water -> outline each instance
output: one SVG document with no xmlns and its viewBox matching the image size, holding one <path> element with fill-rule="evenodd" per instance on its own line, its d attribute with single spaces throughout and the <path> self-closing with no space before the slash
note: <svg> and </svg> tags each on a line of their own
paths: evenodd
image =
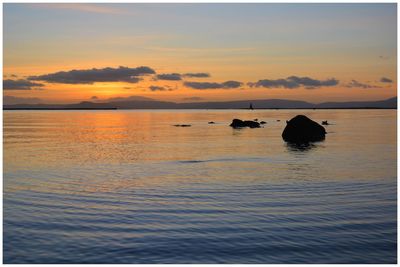
<svg viewBox="0 0 400 267">
<path fill-rule="evenodd" d="M 125 111 L 4 111 L 4 212 L 3 235 L 4 263 L 397 263 L 397 235 L 396 110 L 283 110 Z M 327 120 L 333 124 L 326 127 L 328 132 L 326 140 L 304 148 L 289 146 L 280 137 L 286 120 L 298 114 L 304 114 L 317 121 Z M 227 126 L 233 118 L 266 120 L 265 128 L 234 130 Z M 192 127 L 173 127 L 174 124 L 192 124 Z M 217 124 L 206 124 L 213 120 Z"/>
</svg>

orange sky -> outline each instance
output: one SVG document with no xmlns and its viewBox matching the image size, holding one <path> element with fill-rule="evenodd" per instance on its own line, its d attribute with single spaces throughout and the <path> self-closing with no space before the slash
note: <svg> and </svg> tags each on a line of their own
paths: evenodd
<svg viewBox="0 0 400 267">
<path fill-rule="evenodd" d="M 144 96 L 160 100 L 181 102 L 194 97 L 202 101 L 212 101 L 279 98 L 304 100 L 312 102 L 386 99 L 397 95 L 396 4 L 302 4 L 252 4 L 246 5 L 216 4 L 123 4 L 117 5 L 83 4 L 4 4 L 4 58 L 3 83 L 4 95 L 26 98 L 40 98 L 43 102 L 62 103 L 90 100 L 94 95 L 100 101 L 119 96 Z M 142 76 L 138 84 L 112 80 L 103 82 L 77 83 L 50 82 L 45 80 L 30 81 L 43 85 L 39 87 L 6 87 L 6 80 L 24 80 L 29 81 L 29 77 L 56 73 L 60 71 L 116 68 L 120 66 L 134 68 L 146 66 L 154 70 L 155 74 Z M 333 78 L 338 82 L 334 85 L 316 85 L 310 90 L 306 83 L 287 88 L 281 83 L 291 76 L 310 79 L 318 84 Z M 216 88 L 195 89 L 184 84 L 191 81 L 202 83 L 214 83 L 221 84 L 227 81 L 237 81 L 242 83 L 241 87 L 220 89 Z M 176 82 L 157 79 L 157 74 L 210 73 L 208 78 L 184 77 Z M 273 85 L 252 87 L 247 83 L 254 83 L 265 79 Z M 151 86 L 164 87 L 165 91 L 150 91 Z M 381 82 L 383 78 L 392 82 Z M 42 18 L 46 15 L 46 23 Z"/>
</svg>

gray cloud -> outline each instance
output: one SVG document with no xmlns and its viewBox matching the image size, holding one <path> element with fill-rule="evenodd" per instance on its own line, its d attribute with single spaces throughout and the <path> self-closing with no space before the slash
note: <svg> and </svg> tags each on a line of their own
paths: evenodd
<svg viewBox="0 0 400 267">
<path fill-rule="evenodd" d="M 168 74 L 159 74 L 155 77 L 159 80 L 171 80 L 175 81 L 180 80 L 182 79 L 181 74 L 177 73 L 172 73 Z"/>
<path fill-rule="evenodd" d="M 167 87 L 157 86 L 149 86 L 149 89 L 152 91 L 167 91 L 171 89 L 165 88 Z"/>
<path fill-rule="evenodd" d="M 28 80 L 32 80 L 45 81 L 51 83 L 78 84 L 92 84 L 96 82 L 121 82 L 136 83 L 140 81 L 140 78 L 137 76 L 142 76 L 148 74 L 155 74 L 154 70 L 148 67 L 143 66 L 135 68 L 124 67 L 120 66 L 119 68 L 111 68 L 109 67 L 101 69 L 96 69 L 96 68 L 84 70 L 79 70 L 63 71 L 42 75 L 36 76 L 32 76 L 28 77 Z"/>
<path fill-rule="evenodd" d="M 183 76 L 191 78 L 206 78 L 210 77 L 210 74 L 208 73 L 187 73 L 183 74 Z"/>
<path fill-rule="evenodd" d="M 285 79 L 281 79 L 271 80 L 267 79 L 261 80 L 255 83 L 248 83 L 249 86 L 253 87 L 257 87 L 274 88 L 281 87 L 289 89 L 299 88 L 300 87 L 304 87 L 307 89 L 315 89 L 319 87 L 328 86 L 334 86 L 338 85 L 339 81 L 333 78 L 325 80 L 319 80 L 306 77 L 290 76 Z"/>
<path fill-rule="evenodd" d="M 17 80 L 5 79 L 7 80 L 3 80 L 3 89 L 6 90 L 30 90 L 34 88 L 32 87 L 43 87 L 44 85 L 40 83 L 33 82 L 26 80 L 21 79 Z"/>
<path fill-rule="evenodd" d="M 352 80 L 351 82 L 345 85 L 345 87 L 350 88 L 362 88 L 366 89 L 371 88 L 380 88 L 379 86 L 371 85 L 364 83 L 359 82 L 355 80 Z"/>
<path fill-rule="evenodd" d="M 227 89 L 238 88 L 243 85 L 241 84 L 243 83 L 236 81 L 227 81 L 222 83 L 210 82 L 185 82 L 184 85 L 191 88 L 200 90 L 211 89 Z"/>
<path fill-rule="evenodd" d="M 6 105 L 23 104 L 35 104 L 42 103 L 42 100 L 38 98 L 27 98 L 11 96 L 4 95 L 3 98 L 3 104 Z"/>
<path fill-rule="evenodd" d="M 384 77 L 383 76 L 380 80 L 380 82 L 385 83 L 392 83 L 393 81 L 391 79 Z"/>
</svg>

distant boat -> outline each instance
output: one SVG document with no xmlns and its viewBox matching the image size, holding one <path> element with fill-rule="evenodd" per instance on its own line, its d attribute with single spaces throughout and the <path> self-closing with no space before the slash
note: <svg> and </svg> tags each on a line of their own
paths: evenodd
<svg viewBox="0 0 400 267">
<path fill-rule="evenodd" d="M 250 103 L 249 109 L 253 110 L 254 109 L 252 103 Z"/>
</svg>

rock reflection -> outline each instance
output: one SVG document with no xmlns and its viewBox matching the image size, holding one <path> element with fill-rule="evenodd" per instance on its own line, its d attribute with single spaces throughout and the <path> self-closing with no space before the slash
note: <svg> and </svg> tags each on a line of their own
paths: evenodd
<svg viewBox="0 0 400 267">
<path fill-rule="evenodd" d="M 286 146 L 289 152 L 304 152 L 309 151 L 318 147 L 318 145 L 314 143 L 308 142 L 310 143 L 300 143 L 286 142 Z"/>
</svg>

